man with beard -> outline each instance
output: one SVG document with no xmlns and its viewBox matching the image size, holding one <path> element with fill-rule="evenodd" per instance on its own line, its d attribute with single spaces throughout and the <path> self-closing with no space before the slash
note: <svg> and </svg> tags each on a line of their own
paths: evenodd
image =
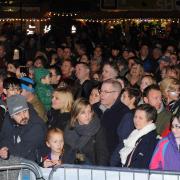
<svg viewBox="0 0 180 180">
<path fill-rule="evenodd" d="M 44 122 L 42 120 L 32 108 L 32 107 L 28 105 L 24 96 L 18 95 L 14 95 L 7 98 L 7 102 L 8 112 L 5 117 L 3 125 L 0 134 L 0 148 L 1 146 L 0 153 L 3 149 L 5 155 L 7 155 L 7 151 L 10 155 L 12 155 L 20 157 L 39 162 L 40 152 L 44 144 L 45 140 L 44 141 L 45 137 L 46 130 Z"/>
</svg>

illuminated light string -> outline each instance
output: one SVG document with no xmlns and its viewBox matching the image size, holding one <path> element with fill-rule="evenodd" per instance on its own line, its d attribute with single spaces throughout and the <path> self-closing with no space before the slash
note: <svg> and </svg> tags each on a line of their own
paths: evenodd
<svg viewBox="0 0 180 180">
<path fill-rule="evenodd" d="M 164 19 L 160 18 L 162 19 L 149 19 L 151 18 L 147 19 L 145 18 L 139 19 L 141 18 L 126 19 L 122 19 L 123 18 L 119 19 L 76 19 L 76 21 L 79 21 L 85 23 L 83 22 L 96 23 L 102 23 L 117 24 L 127 22 L 133 22 L 138 24 L 144 22 L 150 23 L 153 22 L 168 23 L 172 23 L 170 22 L 174 23 L 177 22 L 175 23 L 180 23 L 180 19 L 174 19 L 176 18 L 172 19 L 170 18 Z"/>
<path fill-rule="evenodd" d="M 17 21 L 21 22 L 19 21 L 28 22 L 45 22 L 50 21 L 50 18 L 45 19 L 47 18 L 39 19 L 27 19 L 13 18 L 6 18 L 2 19 L 1 17 L 0 22 L 19 22 Z"/>
<path fill-rule="evenodd" d="M 78 13 L 71 13 L 73 12 L 69 13 L 64 13 L 66 12 L 59 13 L 49 12 L 48 15 L 49 17 L 56 16 L 67 17 L 71 17 L 78 16 Z"/>
</svg>

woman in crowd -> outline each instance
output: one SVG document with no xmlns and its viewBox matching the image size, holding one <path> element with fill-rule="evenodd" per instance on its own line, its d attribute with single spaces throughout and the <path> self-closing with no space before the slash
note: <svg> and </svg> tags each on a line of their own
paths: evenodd
<svg viewBox="0 0 180 180">
<path fill-rule="evenodd" d="M 92 105 L 100 101 L 100 94 L 99 89 L 100 91 L 100 85 L 98 85 L 94 87 L 91 92 L 89 97 L 89 101 L 91 105 Z"/>
<path fill-rule="evenodd" d="M 60 128 L 63 132 L 67 124 L 70 120 L 71 114 L 71 110 L 73 102 L 73 97 L 72 93 L 69 88 L 63 87 L 65 88 L 61 88 L 57 89 L 53 92 L 52 103 L 52 107 L 50 111 L 48 111 L 48 123 L 47 121 L 48 128 Z"/>
<path fill-rule="evenodd" d="M 138 168 L 142 168 L 145 169 L 149 167 L 149 164 L 153 153 L 155 148 L 158 141 L 157 138 L 156 127 L 154 123 L 156 121 L 157 113 L 156 109 L 150 105 L 148 104 L 143 104 L 139 106 L 138 106 L 135 112 L 134 119 L 135 130 L 132 131 L 128 138 L 124 140 L 124 146 L 120 151 L 119 150 L 122 167 Z"/>
<path fill-rule="evenodd" d="M 168 111 L 172 113 L 174 115 L 180 114 L 180 98 L 179 100 L 180 94 L 180 81 L 174 78 L 166 78 L 160 82 L 160 89 L 161 89 L 164 100 L 164 104 L 167 110 Z"/>
<path fill-rule="evenodd" d="M 175 171 L 180 171 L 180 152 L 179 154 L 180 148 L 180 116 L 176 116 L 172 118 L 171 127 L 171 132 L 165 137 L 161 140 L 159 142 L 157 145 L 152 158 L 150 165 L 150 169 L 162 170 Z"/>
<path fill-rule="evenodd" d="M 139 88 L 141 79 L 144 73 L 143 66 L 140 64 L 134 64 L 130 70 L 130 71 L 126 76 L 126 77 L 130 83 L 132 87 Z"/>
<path fill-rule="evenodd" d="M 104 81 L 110 79 L 115 79 L 117 78 L 119 74 L 119 70 L 118 65 L 114 62 L 106 62 L 103 67 L 102 72 L 102 81 Z"/>
<path fill-rule="evenodd" d="M 95 115 L 90 104 L 87 100 L 80 98 L 75 101 L 71 112 L 72 114 L 70 123 L 65 130 L 64 136 L 65 140 L 65 150 L 66 148 L 65 159 L 66 163 L 75 164 L 103 165 L 101 166 L 103 166 L 108 164 L 108 160 L 109 160 L 106 142 L 105 134 L 104 129 L 100 126 L 100 121 Z"/>
<path fill-rule="evenodd" d="M 157 84 L 155 78 L 153 76 L 149 75 L 146 75 L 142 77 L 140 84 L 140 89 L 143 94 L 145 88 L 152 84 Z"/>
</svg>

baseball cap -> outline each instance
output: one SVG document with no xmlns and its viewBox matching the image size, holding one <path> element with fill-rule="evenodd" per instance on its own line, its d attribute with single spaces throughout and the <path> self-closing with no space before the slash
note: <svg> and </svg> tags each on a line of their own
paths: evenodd
<svg viewBox="0 0 180 180">
<path fill-rule="evenodd" d="M 7 105 L 10 116 L 11 116 L 25 110 L 29 109 L 27 102 L 25 97 L 21 95 L 14 95 L 7 98 Z"/>
</svg>

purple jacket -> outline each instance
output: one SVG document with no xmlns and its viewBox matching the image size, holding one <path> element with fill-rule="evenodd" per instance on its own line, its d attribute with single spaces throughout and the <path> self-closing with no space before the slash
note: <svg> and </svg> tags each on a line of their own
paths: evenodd
<svg viewBox="0 0 180 180">
<path fill-rule="evenodd" d="M 157 145 L 151 160 L 150 167 L 150 169 L 163 170 L 176 171 L 180 171 L 180 152 L 178 149 L 177 144 L 175 140 L 175 138 L 172 132 L 171 131 L 168 135 L 161 140 L 159 142 Z"/>
</svg>

